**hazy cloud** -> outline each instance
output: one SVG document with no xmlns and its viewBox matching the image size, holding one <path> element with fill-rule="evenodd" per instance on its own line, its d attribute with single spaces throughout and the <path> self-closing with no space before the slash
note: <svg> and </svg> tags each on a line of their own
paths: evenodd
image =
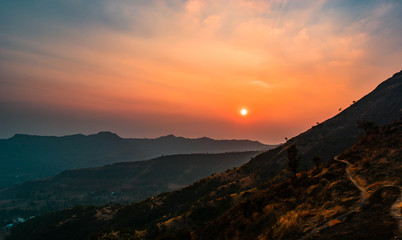
<svg viewBox="0 0 402 240">
<path fill-rule="evenodd" d="M 270 84 L 267 83 L 259 80 L 255 80 L 253 81 L 252 82 L 252 83 L 262 87 L 265 88 L 270 88 Z"/>
</svg>

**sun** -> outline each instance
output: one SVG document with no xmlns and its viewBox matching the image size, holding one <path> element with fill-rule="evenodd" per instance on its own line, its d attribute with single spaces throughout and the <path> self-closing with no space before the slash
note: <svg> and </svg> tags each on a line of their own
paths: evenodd
<svg viewBox="0 0 402 240">
<path fill-rule="evenodd" d="M 245 110 L 244 108 L 240 110 L 240 114 L 243 116 L 246 116 L 248 112 L 246 108 Z"/>
</svg>

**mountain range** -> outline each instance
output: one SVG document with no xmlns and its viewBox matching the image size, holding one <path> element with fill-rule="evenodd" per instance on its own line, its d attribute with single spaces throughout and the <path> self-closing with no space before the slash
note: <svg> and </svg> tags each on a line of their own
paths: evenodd
<svg viewBox="0 0 402 240">
<path fill-rule="evenodd" d="M 7 139 L 0 139 L 0 189 L 6 187 L 19 183 L 35 179 L 53 176 L 64 170 L 93 167 L 120 162 L 146 160 L 164 155 L 198 153 L 214 153 L 250 151 L 260 151 L 269 149 L 273 147 L 256 141 L 242 140 L 217 140 L 206 138 L 191 139 L 170 135 L 154 139 L 124 139 L 113 133 L 109 132 L 100 132 L 96 134 L 86 136 L 81 134 L 59 137 L 37 136 L 17 134 L 11 138 Z"/>
</svg>

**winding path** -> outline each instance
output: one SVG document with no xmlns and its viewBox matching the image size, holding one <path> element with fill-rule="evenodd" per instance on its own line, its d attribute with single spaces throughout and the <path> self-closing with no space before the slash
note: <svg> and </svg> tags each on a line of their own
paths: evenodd
<svg viewBox="0 0 402 240">
<path fill-rule="evenodd" d="M 361 193 L 360 202 L 358 206 L 355 210 L 357 210 L 357 208 L 362 207 L 367 204 L 367 190 L 363 187 L 358 184 L 355 179 L 352 178 L 350 171 L 351 164 L 345 160 L 339 159 L 336 157 L 335 156 L 334 160 L 339 162 L 343 162 L 343 163 L 347 164 L 346 171 L 348 178 L 360 191 Z"/>
<path fill-rule="evenodd" d="M 340 215 L 333 219 L 313 229 L 303 237 L 299 239 L 302 240 L 306 239 L 323 230 L 336 224 L 336 223 L 343 222 L 347 217 L 349 215 L 354 212 L 358 211 L 359 209 L 367 204 L 367 191 L 364 187 L 360 186 L 357 182 L 351 175 L 350 170 L 351 164 L 345 160 L 337 159 L 339 158 L 335 157 L 334 160 L 340 162 L 342 162 L 346 164 L 346 169 L 345 169 L 349 180 L 360 190 L 360 202 L 357 207 L 341 215 Z"/>
<path fill-rule="evenodd" d="M 310 237 L 324 229 L 325 229 L 334 225 L 335 221 L 341 222 L 345 220 L 347 216 L 354 212 L 358 211 L 359 209 L 367 204 L 367 190 L 363 187 L 357 183 L 357 182 L 351 175 L 350 170 L 351 164 L 345 160 L 339 159 L 335 156 L 334 160 L 340 162 L 346 163 L 346 171 L 348 178 L 360 191 L 360 202 L 357 207 L 319 226 L 313 229 L 303 237 L 299 239 L 301 240 L 306 239 Z M 402 200 L 402 187 L 393 185 L 386 185 L 382 187 L 398 187 L 400 190 L 400 195 L 398 199 L 394 202 L 390 209 L 390 213 L 398 222 L 398 227 L 399 233 L 396 233 L 395 238 L 396 239 L 402 235 L 402 216 L 401 212 Z"/>
</svg>

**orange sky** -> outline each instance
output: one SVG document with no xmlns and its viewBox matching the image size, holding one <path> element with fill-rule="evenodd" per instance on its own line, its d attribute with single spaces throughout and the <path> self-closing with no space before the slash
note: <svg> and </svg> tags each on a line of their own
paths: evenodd
<svg viewBox="0 0 402 240">
<path fill-rule="evenodd" d="M 0 7 L 0 44 L 0 106 L 4 113 L 1 117 L 0 137 L 10 137 L 16 133 L 58 135 L 78 133 L 91 133 L 103 130 L 110 130 L 124 137 L 156 137 L 170 133 L 186 137 L 247 138 L 270 143 L 282 142 L 285 137 L 291 137 L 328 118 L 369 92 L 382 81 L 401 69 L 402 57 L 402 31 L 401 3 L 397 1 L 335 1 L 323 0 L 279 1 L 236 0 L 224 1 L 201 0 L 129 1 L 99 1 L 95 7 L 82 0 L 72 1 L 22 1 L 18 3 L 7 0 Z M 250 114 L 243 118 L 238 112 L 245 107 Z"/>
</svg>

